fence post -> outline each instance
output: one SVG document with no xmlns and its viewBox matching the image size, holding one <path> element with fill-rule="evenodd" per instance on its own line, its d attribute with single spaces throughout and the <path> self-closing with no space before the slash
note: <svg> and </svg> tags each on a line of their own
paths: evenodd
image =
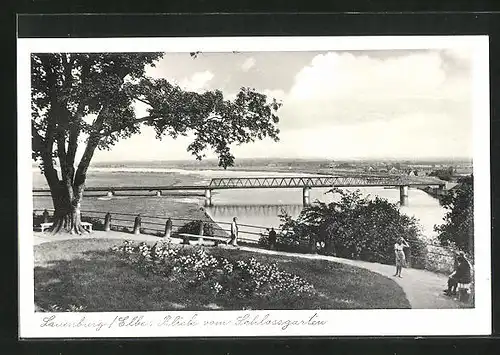
<svg viewBox="0 0 500 355">
<path fill-rule="evenodd" d="M 42 214 L 43 219 L 43 223 L 48 223 L 49 221 L 49 211 L 48 213 L 47 209 L 45 209 Z"/>
<path fill-rule="evenodd" d="M 140 234 L 141 222 L 141 217 L 139 213 L 135 218 L 133 232 L 133 234 Z"/>
<path fill-rule="evenodd" d="M 104 231 L 109 232 L 111 228 L 111 215 L 109 211 L 107 214 L 106 212 L 104 226 Z"/>
<path fill-rule="evenodd" d="M 169 218 L 168 218 L 165 225 L 165 233 L 164 238 L 170 238 L 172 230 L 172 220 Z"/>
<path fill-rule="evenodd" d="M 199 232 L 200 237 L 198 239 L 199 244 L 201 244 L 203 241 L 203 237 L 202 237 L 204 233 L 204 222 L 202 221 L 200 221 Z"/>
</svg>

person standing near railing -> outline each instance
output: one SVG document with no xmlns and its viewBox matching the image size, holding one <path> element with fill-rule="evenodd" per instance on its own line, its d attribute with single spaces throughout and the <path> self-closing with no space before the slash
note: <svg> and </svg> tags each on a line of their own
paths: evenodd
<svg viewBox="0 0 500 355">
<path fill-rule="evenodd" d="M 277 235 L 274 229 L 275 228 L 271 228 L 271 230 L 269 232 L 269 246 L 271 250 L 274 250 L 276 247 L 276 243 Z"/>
<path fill-rule="evenodd" d="M 231 224 L 231 238 L 228 243 L 234 246 L 237 246 L 238 230 L 237 217 L 233 217 L 233 221 Z"/>
</svg>

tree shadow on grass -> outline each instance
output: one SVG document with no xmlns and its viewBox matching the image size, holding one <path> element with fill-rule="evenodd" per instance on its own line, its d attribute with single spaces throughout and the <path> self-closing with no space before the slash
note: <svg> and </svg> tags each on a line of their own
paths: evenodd
<svg viewBox="0 0 500 355">
<path fill-rule="evenodd" d="M 65 311 L 80 307 L 86 312 L 121 311 L 152 311 L 189 309 L 189 304 L 182 302 L 183 298 L 174 287 L 161 277 L 153 275 L 144 275 L 112 253 L 103 251 L 88 251 L 80 258 L 75 258 L 71 260 L 59 260 L 51 261 L 42 266 L 34 267 L 35 305 L 44 310 L 58 309 Z"/>
<path fill-rule="evenodd" d="M 279 267 L 304 278 L 312 283 L 318 292 L 315 296 L 297 298 L 293 297 L 278 299 L 216 299 L 213 294 L 200 292 L 189 292 L 182 284 L 182 278 L 170 279 L 160 275 L 147 273 L 126 261 L 113 252 L 101 250 L 85 251 L 80 256 L 70 260 L 66 259 L 53 260 L 35 268 L 35 303 L 40 310 L 99 312 L 128 311 L 151 311 L 240 309 L 344 309 L 409 308 L 409 304 L 401 288 L 391 280 L 365 270 L 331 262 L 314 260 L 286 260 L 279 262 L 280 258 L 256 257 L 263 262 L 278 261 Z M 241 255 L 235 254 L 233 258 L 239 259 Z"/>
</svg>

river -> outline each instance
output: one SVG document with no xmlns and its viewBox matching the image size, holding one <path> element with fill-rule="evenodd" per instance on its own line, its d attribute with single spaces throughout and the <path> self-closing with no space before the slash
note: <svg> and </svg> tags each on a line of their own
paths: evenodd
<svg viewBox="0 0 500 355">
<path fill-rule="evenodd" d="M 212 206 L 206 208 L 207 214 L 216 221 L 229 222 L 237 215 L 240 224 L 247 224 L 278 228 L 280 224 L 278 215 L 283 210 L 295 218 L 302 209 L 302 188 L 282 188 L 273 189 L 214 190 L 212 196 Z M 226 170 L 194 170 L 171 168 L 149 168 L 122 167 L 118 168 L 94 168 L 89 170 L 87 186 L 173 185 L 208 184 L 211 178 L 219 177 L 296 176 L 304 176 L 308 174 L 296 173 Z M 164 196 L 160 198 L 149 196 L 133 196 L 109 198 L 88 196 L 84 200 L 82 209 L 136 213 L 150 215 L 165 216 L 166 207 L 173 199 L 182 203 L 203 205 L 203 198 L 195 197 L 180 197 Z M 433 226 L 442 222 L 445 211 L 436 199 L 417 189 L 408 189 L 409 205 L 400 207 L 402 212 L 419 220 L 424 235 L 428 238 L 434 237 Z M 349 190 L 360 190 L 363 195 L 372 198 L 378 196 L 393 202 L 399 202 L 399 189 L 389 189 L 377 187 L 349 188 Z M 312 188 L 311 193 L 311 201 L 319 200 L 330 203 L 335 197 L 330 193 L 326 193 L 329 188 Z M 34 208 L 52 208 L 50 197 L 33 197 Z M 44 178 L 37 169 L 33 169 L 33 187 L 47 187 Z"/>
</svg>

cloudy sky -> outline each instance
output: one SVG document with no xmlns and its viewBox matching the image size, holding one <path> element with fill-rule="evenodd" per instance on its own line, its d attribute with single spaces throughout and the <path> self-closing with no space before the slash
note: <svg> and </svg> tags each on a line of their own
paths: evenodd
<svg viewBox="0 0 500 355">
<path fill-rule="evenodd" d="M 195 60 L 186 53 L 167 53 L 155 68 L 148 69 L 147 74 L 154 77 L 164 77 L 188 90 L 199 91 L 219 89 L 230 98 L 243 86 L 252 87 L 282 101 L 283 106 L 279 111 L 280 143 L 267 140 L 233 148 L 236 158 L 259 157 L 323 158 L 332 159 L 367 158 L 413 158 L 472 157 L 471 53 L 467 50 L 452 50 L 377 51 L 287 52 L 219 53 L 201 53 Z M 193 159 L 186 149 L 190 138 L 156 140 L 152 129 L 143 127 L 141 134 L 120 142 L 110 151 L 96 151 L 95 161 Z M 145 107 L 137 105 L 136 111 L 139 116 L 145 115 Z"/>
</svg>

